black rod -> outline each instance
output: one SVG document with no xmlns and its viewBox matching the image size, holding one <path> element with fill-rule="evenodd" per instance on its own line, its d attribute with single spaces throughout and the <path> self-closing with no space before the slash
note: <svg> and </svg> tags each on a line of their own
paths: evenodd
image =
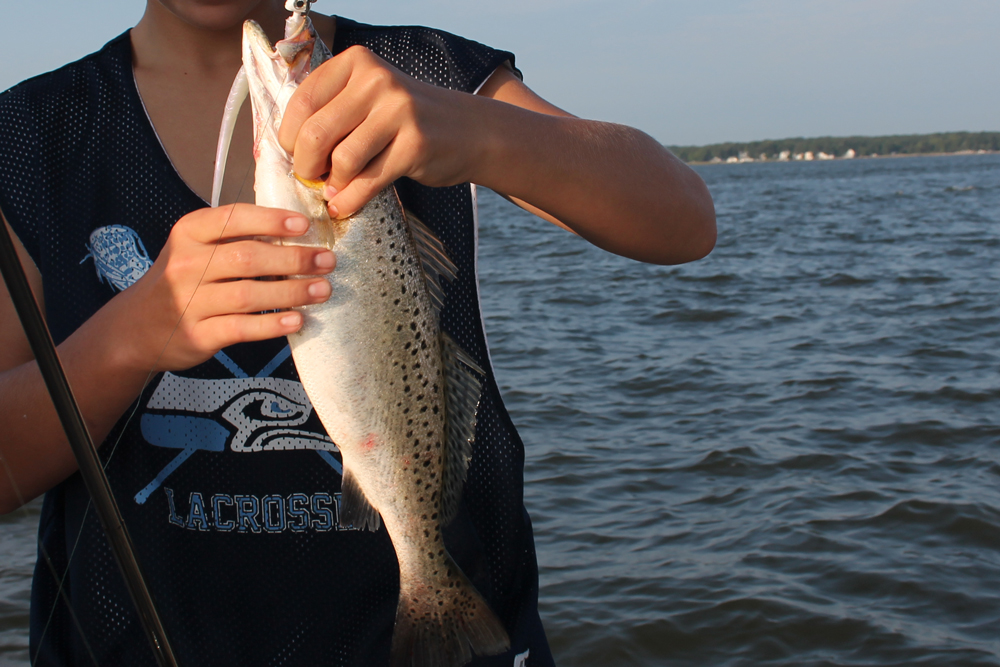
<svg viewBox="0 0 1000 667">
<path fill-rule="evenodd" d="M 108 539 L 159 665 L 163 667 L 178 667 L 178 663 L 136 557 L 135 550 L 101 463 L 95 446 L 70 388 L 50 334 L 30 287 L 9 232 L 6 219 L 0 209 L 0 270 L 78 464 L 79 469 L 93 502 L 98 517 Z"/>
</svg>

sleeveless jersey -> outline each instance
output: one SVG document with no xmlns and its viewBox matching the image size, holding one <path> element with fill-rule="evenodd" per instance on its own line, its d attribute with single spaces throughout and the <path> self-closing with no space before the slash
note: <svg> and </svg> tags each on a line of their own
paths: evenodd
<svg viewBox="0 0 1000 667">
<path fill-rule="evenodd" d="M 230 347 L 199 367 L 157 375 L 99 449 L 181 665 L 344 665 L 387 665 L 399 587 L 395 553 L 384 528 L 374 532 L 338 528 L 341 462 L 303 390 L 283 339 Z M 58 344 L 119 291 L 128 287 L 152 264 L 177 219 L 207 204 L 189 189 L 170 163 L 146 115 L 133 78 L 129 32 L 90 56 L 0 94 L 0 205 L 43 276 L 48 322 Z M 486 370 L 471 463 L 458 518 L 444 530 L 448 549 L 505 625 L 512 647 L 506 655 L 475 659 L 474 665 L 553 664 L 537 611 L 537 569 L 530 521 L 523 507 L 523 446 L 502 403 L 489 359 L 479 305 L 476 265 L 477 222 L 474 185 L 432 189 L 404 179 L 396 183 L 401 200 L 438 235 L 458 268 L 458 278 L 447 285 L 441 326 Z M 153 656 L 78 473 L 46 494 L 40 525 L 40 551 L 32 588 L 31 652 L 35 665 L 154 665 Z M 440 31 L 419 27 L 375 27 L 338 18 L 334 54 L 360 43 L 418 80 L 472 93 L 512 55 Z"/>
</svg>

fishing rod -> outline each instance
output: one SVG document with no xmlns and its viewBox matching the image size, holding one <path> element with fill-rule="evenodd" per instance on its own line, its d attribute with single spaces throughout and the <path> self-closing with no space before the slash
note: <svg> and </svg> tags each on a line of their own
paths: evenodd
<svg viewBox="0 0 1000 667">
<path fill-rule="evenodd" d="M 136 556 L 135 549 L 112 491 L 92 438 L 88 430 L 59 360 L 50 332 L 43 318 L 17 254 L 4 214 L 0 209 L 0 270 L 77 462 L 80 472 L 93 502 L 96 513 L 107 537 L 147 636 L 160 667 L 180 667 L 178 663 Z"/>
</svg>

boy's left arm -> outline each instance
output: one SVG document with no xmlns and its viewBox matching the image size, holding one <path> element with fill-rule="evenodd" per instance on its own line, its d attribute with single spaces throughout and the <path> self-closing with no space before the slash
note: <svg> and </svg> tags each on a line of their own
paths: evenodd
<svg viewBox="0 0 1000 667">
<path fill-rule="evenodd" d="M 652 263 L 674 264 L 697 260 L 712 251 L 716 236 L 714 206 L 702 178 L 651 137 L 630 127 L 576 118 L 538 97 L 506 67 L 500 67 L 475 96 L 417 82 L 363 47 L 352 47 L 324 64 L 302 84 L 289 103 L 280 131 L 281 145 L 293 152 L 296 172 L 307 178 L 326 176 L 331 213 L 343 217 L 355 211 L 389 183 L 404 175 L 428 186 L 443 186 L 472 181 L 495 190 L 527 209 L 611 252 Z"/>
<path fill-rule="evenodd" d="M 628 126 L 580 119 L 547 102 L 531 90 L 507 67 L 500 67 L 478 93 L 517 108 L 494 109 L 492 155 L 478 164 L 483 176 L 471 179 L 503 194 L 523 208 L 551 222 L 576 233 L 606 250 L 647 262 L 675 264 L 701 259 L 713 249 L 716 238 L 715 213 L 712 199 L 701 177 L 647 134 Z"/>
</svg>

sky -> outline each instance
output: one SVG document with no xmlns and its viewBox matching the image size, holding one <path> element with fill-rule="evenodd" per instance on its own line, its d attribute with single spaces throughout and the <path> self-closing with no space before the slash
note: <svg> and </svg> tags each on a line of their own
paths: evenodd
<svg viewBox="0 0 1000 667">
<path fill-rule="evenodd" d="M 633 125 L 669 146 L 794 137 L 898 134 L 946 131 L 1000 131 L 1000 3 L 995 0 L 588 0 L 508 0 L 488 3 L 463 0 L 318 0 L 313 10 L 370 23 L 431 25 L 514 53 L 528 85 L 547 100 L 579 116 Z M 5 58 L 0 74 L 0 89 L 83 56 L 139 21 L 144 0 L 49 0 L 42 4 L 0 0 L 0 52 Z M 35 22 L 46 24 L 52 39 L 44 39 Z"/>
</svg>

